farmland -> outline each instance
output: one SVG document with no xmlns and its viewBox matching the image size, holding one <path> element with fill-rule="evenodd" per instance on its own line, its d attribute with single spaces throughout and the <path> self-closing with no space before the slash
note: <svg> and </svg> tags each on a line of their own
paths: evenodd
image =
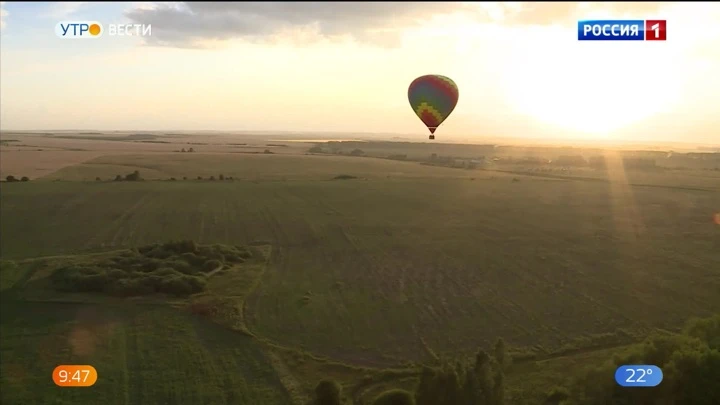
<svg viewBox="0 0 720 405">
<path fill-rule="evenodd" d="M 166 307 L 123 306 L 120 301 L 88 306 L 67 303 L 47 312 L 48 302 L 3 304 L 3 349 L 28 350 L 55 335 L 70 336 L 76 315 L 89 310 L 113 325 L 99 329 L 97 347 L 111 347 L 104 358 L 92 358 L 107 371 L 106 402 L 119 395 L 132 403 L 167 400 L 172 395 L 216 403 L 230 403 L 228 391 L 250 403 L 285 403 L 284 391 L 272 388 L 282 379 L 286 389 L 288 372 L 306 392 L 313 386 L 301 363 L 280 369 L 265 345 L 303 351 L 354 367 L 394 367 L 409 362 L 432 362 L 436 356 L 455 356 L 490 346 L 497 336 L 539 358 L 552 358 L 581 348 L 579 356 L 593 356 L 584 349 L 610 348 L 636 341 L 652 329 L 676 330 L 690 316 L 707 316 L 720 310 L 720 268 L 717 264 L 718 228 L 712 216 L 720 210 L 720 192 L 715 171 L 646 173 L 629 171 L 622 177 L 552 173 L 541 175 L 516 166 L 512 171 L 455 169 L 384 159 L 330 155 L 203 153 L 190 154 L 128 152 L 84 160 L 27 183 L 2 184 L 1 207 L 2 288 L 23 285 L 25 261 L 32 258 L 91 254 L 187 238 L 201 244 L 270 246 L 267 265 L 249 290 L 246 282 L 224 284 L 225 296 L 243 295 L 245 327 L 260 341 Z M 47 347 L 48 364 L 68 362 L 68 343 L 57 341 Z M 3 366 L 3 379 L 21 372 L 40 380 L 47 371 L 13 363 Z M 179 378 L 195 373 L 214 377 L 214 382 L 201 389 Z M 137 170 L 149 181 L 113 182 L 111 178 Z M 14 397 L 30 403 L 44 393 L 16 388 Z M 155 334 L 162 329 L 175 331 L 170 344 Z M 31 340 L 18 330 L 44 330 Z M 140 359 L 156 368 L 148 370 L 129 363 Z M 160 378 L 168 368 L 174 373 L 155 385 L 151 378 Z M 349 369 L 338 374 L 354 387 Z M 181 360 L 175 356 L 179 349 L 193 357 Z M 207 181 L 222 174 L 234 181 Z M 21 307 L 37 316 L 18 316 Z M 164 346 L 167 351 L 149 351 L 154 346 Z M 229 372 L 234 380 L 221 380 Z M 333 180 L 345 174 L 350 180 Z M 142 386 L 158 386 L 153 392 Z"/>
</svg>

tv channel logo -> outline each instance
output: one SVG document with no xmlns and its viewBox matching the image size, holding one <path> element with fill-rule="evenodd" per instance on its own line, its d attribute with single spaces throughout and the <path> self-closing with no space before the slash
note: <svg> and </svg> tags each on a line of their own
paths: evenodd
<svg viewBox="0 0 720 405">
<path fill-rule="evenodd" d="M 67 39 L 88 38 L 98 38 L 104 35 L 115 36 L 138 36 L 147 37 L 152 35 L 152 26 L 149 24 L 108 24 L 106 29 L 100 22 L 94 21 L 64 21 L 57 23 L 55 28 L 55 32 L 58 37 Z"/>
<path fill-rule="evenodd" d="M 578 40 L 585 41 L 665 41 L 667 33 L 667 25 L 666 20 L 583 20 L 578 22 Z"/>
<path fill-rule="evenodd" d="M 55 32 L 58 37 L 66 39 L 81 39 L 98 38 L 102 36 L 104 30 L 102 24 L 96 21 L 61 21 L 55 25 Z"/>
</svg>

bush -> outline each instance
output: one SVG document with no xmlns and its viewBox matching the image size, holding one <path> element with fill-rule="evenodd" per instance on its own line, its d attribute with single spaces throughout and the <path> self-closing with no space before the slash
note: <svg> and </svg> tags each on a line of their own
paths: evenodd
<svg viewBox="0 0 720 405">
<path fill-rule="evenodd" d="M 119 296 L 129 296 L 149 294 L 160 292 L 179 296 L 183 296 L 202 291 L 206 287 L 207 280 L 204 273 L 223 267 L 227 263 L 242 263 L 245 257 L 252 257 L 247 247 L 218 245 L 197 245 L 190 239 L 159 244 L 153 244 L 139 247 L 120 252 L 114 256 L 103 259 L 91 265 L 84 264 L 68 266 L 57 269 L 51 274 L 51 281 L 56 290 L 74 292 L 103 292 Z"/>
<path fill-rule="evenodd" d="M 179 275 L 181 274 L 174 269 L 169 267 L 162 267 L 152 272 L 152 274 L 159 276 L 166 276 Z"/>
<path fill-rule="evenodd" d="M 414 405 L 415 403 L 414 399 L 411 393 L 407 391 L 399 389 L 393 389 L 385 392 L 381 394 L 373 401 L 373 405 Z"/>
<path fill-rule="evenodd" d="M 224 264 L 220 261 L 215 259 L 211 259 L 211 260 L 206 261 L 203 266 L 203 269 L 207 272 L 213 271 L 214 270 L 220 268 Z"/>
<path fill-rule="evenodd" d="M 161 292 L 177 296 L 186 296 L 201 291 L 204 286 L 204 282 L 196 277 L 188 276 L 177 276 L 163 279 L 160 285 L 160 290 Z"/>
<path fill-rule="evenodd" d="M 128 273 L 127 272 L 120 269 L 111 269 L 106 272 L 108 280 L 117 280 L 128 277 Z"/>
<path fill-rule="evenodd" d="M 336 180 L 345 180 L 354 179 L 358 178 L 356 176 L 348 175 L 342 174 L 344 175 L 339 175 L 333 178 Z"/>
<path fill-rule="evenodd" d="M 123 181 L 123 180 L 122 176 L 118 174 L 115 178 L 114 181 Z"/>
<path fill-rule="evenodd" d="M 18 181 L 14 176 L 10 175 L 9 174 L 6 178 L 6 181 L 9 182 L 16 182 Z"/>
<path fill-rule="evenodd" d="M 341 405 L 341 395 L 342 389 L 340 385 L 336 382 L 331 380 L 323 380 L 318 383 L 315 389 L 316 399 L 316 405 Z"/>
<path fill-rule="evenodd" d="M 95 181 L 101 181 L 101 178 L 100 177 L 96 177 Z"/>
<path fill-rule="evenodd" d="M 218 176 L 219 180 L 225 180 L 225 178 L 223 174 L 221 174 Z"/>
<path fill-rule="evenodd" d="M 145 295 L 155 292 L 154 287 L 143 278 L 131 278 L 129 279 L 122 279 L 112 284 L 108 284 L 106 291 L 113 295 L 125 297 Z"/>
<path fill-rule="evenodd" d="M 552 404 L 558 404 L 563 402 L 570 398 L 570 392 L 566 388 L 562 387 L 554 387 L 546 393 L 546 399 L 545 403 L 549 405 Z"/>
<path fill-rule="evenodd" d="M 23 176 L 21 179 L 22 182 L 26 182 L 30 180 L 29 179 L 27 176 Z"/>
<path fill-rule="evenodd" d="M 191 240 L 183 240 L 179 241 L 168 242 L 162 246 L 169 251 L 180 254 L 185 253 L 193 253 L 197 251 L 197 245 Z"/>
<path fill-rule="evenodd" d="M 140 174 L 138 170 L 133 171 L 135 172 L 126 175 L 125 178 L 126 181 L 138 181 L 142 180 Z"/>
<path fill-rule="evenodd" d="M 177 260 L 175 261 L 169 261 L 165 264 L 172 268 L 181 273 L 190 275 L 195 273 L 198 271 L 192 266 L 184 261 Z"/>
<path fill-rule="evenodd" d="M 108 276 L 104 273 L 79 276 L 75 284 L 77 288 L 77 291 L 86 292 L 101 292 L 105 287 L 108 283 Z"/>
<path fill-rule="evenodd" d="M 166 250 L 163 246 L 156 246 L 150 251 L 146 253 L 145 252 L 145 256 L 152 258 L 159 259 L 166 259 L 172 256 L 172 251 L 170 251 Z"/>
</svg>

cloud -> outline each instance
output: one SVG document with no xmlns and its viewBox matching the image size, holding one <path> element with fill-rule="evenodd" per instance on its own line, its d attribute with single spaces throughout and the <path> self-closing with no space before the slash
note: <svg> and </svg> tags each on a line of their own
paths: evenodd
<svg viewBox="0 0 720 405">
<path fill-rule="evenodd" d="M 499 23 L 510 26 L 517 25 L 534 25 L 575 24 L 578 19 L 595 17 L 600 14 L 615 18 L 622 18 L 631 15 L 641 18 L 652 16 L 663 4 L 634 2 L 626 3 L 553 3 L 507 2 L 457 3 L 449 2 L 242 2 L 158 2 L 154 3 L 136 3 L 125 15 L 134 23 L 151 24 L 153 36 L 149 40 L 150 44 L 180 47 L 196 47 L 203 43 L 219 43 L 225 40 L 238 38 L 251 41 L 276 41 L 278 36 L 312 38 L 316 40 L 332 38 L 351 38 L 359 42 L 386 45 L 396 43 L 401 31 L 411 27 L 433 26 L 432 19 L 437 16 L 461 13 L 478 23 Z"/>
<path fill-rule="evenodd" d="M 4 8 L 5 2 L 0 2 L 0 30 L 4 29 L 6 26 L 6 19 L 9 15 L 8 11 Z"/>
<path fill-rule="evenodd" d="M 56 3 L 52 3 L 49 10 L 47 11 L 46 16 L 59 19 L 65 18 L 70 16 L 76 12 L 84 5 L 89 2 L 58 2 Z"/>
<path fill-rule="evenodd" d="M 178 2 L 174 3 L 156 3 L 152 6 L 135 7 L 125 13 L 134 23 L 152 24 L 153 42 L 176 46 L 185 46 L 189 43 L 205 40 L 224 40 L 238 38 L 255 41 L 272 39 L 283 33 L 309 30 L 319 37 L 351 37 L 358 41 L 380 43 L 390 40 L 404 27 L 426 23 L 435 15 L 464 11 L 482 12 L 478 7 L 468 4 L 445 2 L 410 3 L 392 2 L 243 2 Z"/>
<path fill-rule="evenodd" d="M 664 6 L 660 3 L 642 2 L 627 2 L 623 3 L 617 2 L 585 2 L 581 3 L 567 2 L 544 2 L 540 3 L 526 2 L 488 2 L 482 4 L 494 20 L 510 25 L 530 25 L 543 26 L 559 24 L 565 25 L 577 23 L 577 19 L 596 18 L 599 13 L 604 14 L 604 18 L 615 18 L 620 19 L 630 17 L 642 19 L 654 17 L 656 12 Z"/>
</svg>

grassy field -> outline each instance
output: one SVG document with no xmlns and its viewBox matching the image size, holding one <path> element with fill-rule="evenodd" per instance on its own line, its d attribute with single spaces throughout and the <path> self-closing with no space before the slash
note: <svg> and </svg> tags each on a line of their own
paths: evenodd
<svg viewBox="0 0 720 405">
<path fill-rule="evenodd" d="M 651 328 L 676 329 L 690 316 L 705 316 L 720 310 L 720 268 L 715 265 L 720 227 L 712 219 L 720 209 L 720 193 L 712 181 L 685 188 L 683 179 L 671 176 L 658 185 L 636 184 L 626 178 L 591 179 L 424 166 L 417 163 L 335 156 L 217 154 L 110 155 L 59 170 L 42 180 L 2 185 L 0 200 L 0 251 L 4 260 L 0 280 L 3 289 L 27 282 L 33 272 L 22 259 L 104 251 L 178 239 L 191 239 L 199 243 L 270 245 L 269 266 L 214 285 L 213 293 L 243 301 L 242 323 L 256 340 L 170 308 L 129 306 L 116 311 L 113 306 L 9 302 L 3 306 L 3 353 L 24 352 L 53 339 L 43 364 L 18 357 L 3 363 L 3 381 L 24 375 L 48 386 L 44 392 L 17 382 L 2 394 L 32 404 L 55 392 L 48 371 L 74 354 L 67 341 L 84 310 L 114 326 L 98 328 L 97 351 L 85 358 L 113 383 L 103 393 L 109 403 L 128 403 L 176 401 L 196 399 L 211 403 L 288 403 L 287 387 L 296 385 L 307 395 L 316 377 L 333 373 L 349 388 L 374 396 L 380 386 L 357 387 L 353 380 L 364 373 L 304 360 L 291 350 L 306 351 L 353 366 L 384 367 L 410 361 L 432 361 L 434 356 L 469 353 L 501 336 L 512 346 L 526 348 L 551 362 L 519 367 L 543 382 L 560 380 L 563 369 L 591 355 L 587 349 L 623 344 L 623 339 L 596 341 L 594 335 L 639 336 Z M 148 178 L 233 176 L 236 181 L 189 181 L 101 182 L 77 180 L 109 179 L 135 170 Z M 539 394 L 520 377 L 511 377 L 518 400 Z M 203 380 L 182 381 L 199 374 L 213 381 L 200 389 Z M 58 400 L 83 400 L 72 392 Z M 331 180 L 341 174 L 358 177 L 351 180 Z M 561 353 L 573 353 L 581 357 L 565 358 Z M 391 384 L 412 384 L 411 378 Z M 275 389 L 281 380 L 286 391 Z"/>
<path fill-rule="evenodd" d="M 395 177 L 414 178 L 452 178 L 492 177 L 488 174 L 444 168 L 437 168 L 419 165 L 413 162 L 400 162 L 378 159 L 354 158 L 339 156 L 277 155 L 258 155 L 225 153 L 209 154 L 179 154 L 130 155 L 106 156 L 91 160 L 82 164 L 68 167 L 47 176 L 48 180 L 60 179 L 65 180 L 93 180 L 98 177 L 109 181 L 118 174 L 123 175 L 137 169 L 148 179 L 188 178 L 195 179 L 199 176 L 205 177 L 223 175 L 232 176 L 237 180 L 264 181 L 299 180 L 329 180 L 338 175 L 347 174 L 363 178 L 391 178 Z"/>
<path fill-rule="evenodd" d="M 86 304 L 4 301 L 1 306 L 2 318 L 2 403 L 72 404 L 77 403 L 138 404 L 142 403 L 287 404 L 288 397 L 263 352 L 251 338 L 240 336 L 214 324 L 170 309 L 145 306 L 97 306 Z M 58 364 L 92 364 L 100 374 L 97 384 L 89 389 L 59 389 L 52 383 L 51 372 Z"/>
<path fill-rule="evenodd" d="M 276 246 L 273 263 L 252 303 L 252 325 L 262 334 L 282 342 L 347 360 L 372 364 L 426 357 L 421 338 L 436 352 L 472 349 L 501 335 L 514 345 L 539 345 L 550 351 L 583 334 L 612 332 L 616 329 L 654 326 L 671 328 L 691 314 L 702 315 L 720 308 L 718 269 L 712 266 L 718 229 L 711 219 L 718 206 L 717 192 L 635 187 L 616 191 L 610 184 L 525 177 L 519 183 L 484 173 L 362 158 L 252 156 L 225 160 L 216 156 L 192 156 L 193 161 L 181 166 L 173 155 L 166 162 L 155 156 L 128 162 L 127 170 L 160 168 L 163 175 L 182 174 L 182 170 L 229 173 L 241 179 L 256 169 L 266 180 L 286 175 L 297 180 L 289 182 L 189 182 L 99 183 L 49 182 L 4 186 L 2 198 L 2 234 L 14 236 L 0 241 L 4 258 L 27 257 L 147 244 L 172 238 L 194 239 L 200 243 L 247 243 L 266 240 Z M 108 158 L 58 172 L 57 176 L 81 172 L 92 178 L 98 161 L 118 162 Z M 366 176 L 371 180 L 325 181 L 336 173 Z M 406 177 L 386 179 L 381 173 L 405 173 Z"/>
</svg>

